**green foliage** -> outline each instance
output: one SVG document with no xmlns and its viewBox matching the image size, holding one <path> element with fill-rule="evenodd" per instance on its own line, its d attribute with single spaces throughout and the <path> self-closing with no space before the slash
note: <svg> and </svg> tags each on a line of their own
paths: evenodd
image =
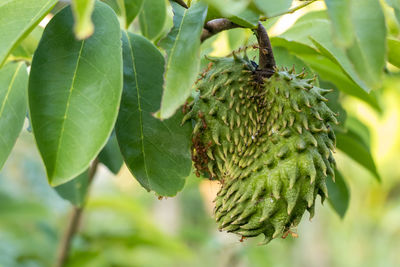
<svg viewBox="0 0 400 267">
<path fill-rule="evenodd" d="M 0 5 L 0 30 L 2 37 L 0 41 L 0 67 L 3 65 L 8 55 L 41 20 L 57 2 L 56 0 L 39 0 L 35 1 L 25 0 L 10 0 Z"/>
<path fill-rule="evenodd" d="M 58 185 L 72 179 L 86 169 L 104 145 L 113 128 L 117 115 L 122 89 L 122 62 L 119 24 L 111 8 L 100 2 L 96 2 L 92 18 L 97 31 L 89 38 L 83 41 L 77 41 L 71 29 L 73 19 L 70 7 L 65 8 L 56 15 L 45 29 L 43 36 L 33 59 L 29 85 L 30 116 L 36 141 L 46 167 L 49 182 L 53 185 Z M 61 41 L 62 46 L 58 45 Z"/>
<path fill-rule="evenodd" d="M 161 121 L 151 115 L 158 109 L 162 93 L 164 66 L 164 59 L 158 49 L 144 37 L 123 31 L 124 84 L 123 96 L 116 128 L 116 132 L 121 151 L 127 166 L 145 189 L 154 191 L 160 195 L 173 196 L 183 188 L 184 182 L 191 169 L 191 163 L 189 149 L 190 126 L 181 127 L 182 114 L 178 113 L 169 119 Z"/>
<path fill-rule="evenodd" d="M 88 186 L 88 171 L 90 163 L 97 160 L 115 174 L 121 175 L 124 161 L 135 179 L 148 191 L 152 191 L 161 196 L 173 196 L 183 189 L 186 179 L 191 173 L 190 145 L 192 128 L 190 124 L 181 125 L 182 114 L 188 107 L 185 103 L 198 97 L 193 86 L 201 76 L 200 67 L 209 68 L 205 55 L 221 57 L 245 46 L 253 46 L 256 42 L 253 32 L 261 19 L 268 30 L 277 64 L 301 72 L 305 69 L 305 78 L 315 78 L 315 85 L 335 91 L 326 96 L 329 100 L 328 105 L 338 116 L 339 125 L 334 127 L 337 138 L 339 172 L 335 167 L 336 183 L 327 178 L 328 200 L 334 210 L 342 219 L 360 188 L 353 186 L 351 203 L 348 187 L 360 176 L 353 169 L 359 171 L 366 170 L 378 180 L 389 177 L 396 163 L 380 165 L 393 157 L 381 154 L 396 145 L 396 141 L 380 146 L 371 146 L 371 140 L 376 141 L 377 132 L 385 131 L 391 138 L 397 127 L 380 129 L 380 124 L 369 119 L 379 113 L 386 120 L 397 118 L 394 111 L 387 116 L 391 101 L 398 101 L 381 96 L 397 86 L 400 63 L 400 0 L 325 0 L 326 9 L 320 5 L 313 6 L 319 11 L 309 11 L 306 6 L 315 1 L 225 0 L 183 1 L 190 7 L 186 9 L 175 1 L 153 0 L 72 0 L 70 6 L 60 10 L 67 3 L 54 0 L 7 0 L 0 3 L 0 169 L 4 165 L 23 127 L 28 104 L 32 134 L 44 163 L 50 185 L 55 187 L 56 193 L 76 206 L 84 206 Z M 69 266 L 125 266 L 127 258 L 136 266 L 148 266 L 144 254 L 155 251 L 161 257 L 154 265 L 168 266 L 167 255 L 186 248 L 167 237 L 155 241 L 162 233 L 144 225 L 151 224 L 150 218 L 140 222 L 137 216 L 146 216 L 144 209 L 129 207 L 130 198 L 117 198 L 100 200 L 99 206 L 118 210 L 133 215 L 126 220 L 138 227 L 128 233 L 123 233 L 124 226 L 113 232 L 90 232 L 87 228 L 73 246 Z M 14 225 L 16 234 L 23 236 L 27 229 L 40 229 L 38 235 L 32 235 L 31 249 L 17 247 L 14 251 L 28 249 L 29 253 L 19 255 L 1 241 L 13 239 L 0 234 L 0 266 L 51 266 L 55 257 L 46 254 L 52 254 L 57 240 L 57 231 L 41 224 L 52 219 L 37 200 L 26 199 L 19 203 L 0 190 L 0 200 L 5 203 L 0 209 L 0 228 L 6 225 Z M 206 22 L 219 18 L 226 18 L 241 27 L 220 33 L 214 32 Z M 189 227 L 208 216 L 199 203 L 200 193 L 193 189 L 198 183 L 191 183 L 191 190 L 198 194 L 192 208 L 201 211 Z M 281 21 L 281 15 L 295 11 L 302 15 L 292 26 L 285 16 Z M 258 49 L 246 48 L 251 59 L 257 63 Z M 207 242 L 209 235 L 194 233 L 187 229 L 188 234 Z M 214 35 L 201 45 L 201 36 L 205 29 Z M 23 163 L 5 168 L 26 171 Z M 396 193 L 394 189 L 374 199 L 381 199 Z M 42 188 L 48 185 L 35 177 L 37 186 Z M 243 189 L 257 186 L 253 183 L 243 183 Z M 3 257 L 4 248 L 9 249 L 8 257 Z M 49 237 L 43 240 L 39 236 L 44 233 Z M 142 249 L 143 244 L 149 245 L 151 249 Z M 50 20 L 45 30 L 37 24 L 45 25 Z M 3 192 L 14 190 L 4 186 Z M 94 202 L 87 207 L 92 212 Z M 200 228 L 208 224 L 202 220 Z M 259 257 L 255 249 L 252 257 Z M 379 165 L 373 159 L 380 157 Z M 34 224 L 24 223 L 36 220 Z M 104 247 L 111 248 L 104 253 Z"/>
<path fill-rule="evenodd" d="M 21 61 L 20 63 L 8 63 L 0 69 L 0 88 L 2 89 L 0 92 L 0 127 L 1 131 L 0 154 L 0 169 L 2 168 L 15 143 L 23 125 L 25 119 L 27 108 L 26 101 L 28 78 L 26 67 Z"/>
<path fill-rule="evenodd" d="M 171 117 L 180 106 L 184 104 L 191 92 L 191 87 L 196 79 L 200 64 L 200 36 L 202 32 L 203 25 L 207 12 L 207 6 L 201 3 L 196 3 L 188 9 L 185 9 L 176 3 L 172 3 L 174 11 L 174 26 L 166 37 L 161 41 L 160 46 L 167 51 L 167 57 L 164 78 L 164 91 L 158 116 L 159 118 L 164 119 Z"/>
</svg>

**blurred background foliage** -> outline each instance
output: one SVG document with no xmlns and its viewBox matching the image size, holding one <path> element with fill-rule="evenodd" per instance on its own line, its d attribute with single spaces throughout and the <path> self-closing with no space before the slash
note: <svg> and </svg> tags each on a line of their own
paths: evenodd
<svg viewBox="0 0 400 267">
<path fill-rule="evenodd" d="M 301 222 L 297 230 L 299 238 L 290 237 L 273 241 L 267 246 L 258 246 L 259 239 L 239 241 L 237 236 L 219 232 L 212 218 L 213 200 L 219 185 L 192 175 L 186 182 L 185 189 L 174 198 L 158 199 L 155 194 L 146 192 L 131 175 L 125 166 L 115 175 L 101 165 L 93 183 L 78 234 L 74 239 L 68 266 L 208 266 L 212 267 L 239 266 L 395 266 L 400 265 L 400 139 L 400 70 L 389 63 L 383 79 L 383 86 L 376 94 L 381 110 L 354 97 L 342 94 L 337 96 L 347 114 L 346 127 L 356 131 L 358 127 L 364 127 L 359 138 L 371 144 L 370 149 L 381 178 L 381 182 L 347 155 L 339 151 L 335 155 L 340 170 L 349 189 L 351 199 L 346 213 L 342 219 L 326 204 L 317 206 L 316 215 L 311 222 L 307 218 Z M 55 260 L 58 245 L 67 225 L 68 219 L 72 211 L 72 205 L 61 197 L 48 184 L 43 166 L 35 146 L 34 139 L 29 131 L 24 130 L 0 175 L 0 267 L 27 266 L 52 266 Z M 256 42 L 249 29 L 234 29 L 214 36 L 202 44 L 202 55 L 225 56 L 235 49 Z M 264 23 L 272 37 L 282 34 L 298 19 L 318 19 L 325 14 L 323 2 L 318 2 L 295 13 L 272 19 Z M 399 25 L 395 18 L 395 11 L 382 1 L 389 35 L 395 37 L 399 35 Z M 293 63 L 300 59 L 281 48 L 274 48 L 279 64 Z M 172 25 L 172 10 L 168 11 L 163 36 Z M 142 26 L 136 19 L 131 27 L 133 32 L 140 32 Z M 29 35 L 32 40 L 41 33 L 40 28 Z M 15 58 L 24 58 L 24 51 L 14 53 Z M 32 48 L 27 38 L 26 45 L 28 50 Z M 148 33 L 156 43 L 158 37 Z"/>
</svg>

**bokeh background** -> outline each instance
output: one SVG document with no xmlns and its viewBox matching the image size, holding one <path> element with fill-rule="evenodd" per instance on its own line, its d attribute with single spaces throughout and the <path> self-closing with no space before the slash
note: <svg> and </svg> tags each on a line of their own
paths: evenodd
<svg viewBox="0 0 400 267">
<path fill-rule="evenodd" d="M 276 239 L 266 246 L 257 245 L 263 238 L 241 241 L 238 236 L 219 232 L 212 218 L 213 199 L 218 189 L 218 184 L 192 176 L 188 178 L 184 189 L 176 198 L 159 199 L 155 194 L 146 192 L 136 181 L 124 166 L 116 176 L 101 165 L 89 193 L 89 197 L 77 236 L 73 239 L 69 266 L 163 266 L 205 266 L 209 267 L 260 266 L 303 266 L 307 267 L 336 266 L 400 266 L 400 104 L 400 74 L 394 66 L 388 66 L 390 73 L 384 76 L 384 87 L 379 92 L 379 98 L 384 107 L 381 115 L 355 98 L 341 96 L 341 102 L 349 116 L 355 117 L 368 126 L 371 143 L 371 151 L 382 179 L 381 184 L 367 171 L 347 156 L 339 152 L 335 155 L 341 172 L 346 179 L 350 192 L 350 203 L 346 214 L 342 220 L 332 209 L 326 201 L 322 206 L 318 200 L 315 217 L 310 221 L 306 213 L 297 230 L 298 238 Z M 26 126 L 0 175 L 0 267 L 24 266 L 29 267 L 50 266 L 54 263 L 59 242 L 65 230 L 73 208 L 69 202 L 63 199 L 48 185 L 43 165 L 34 143 L 33 137 Z M 224 56 L 243 43 L 243 38 L 249 38 L 251 44 L 251 30 L 236 29 L 215 36 L 203 44 L 203 52 L 215 56 Z M 320 2 L 290 15 L 283 16 L 268 25 L 270 36 L 278 35 L 286 30 L 304 13 L 325 8 Z M 172 24 L 170 17 L 166 29 Z"/>
</svg>

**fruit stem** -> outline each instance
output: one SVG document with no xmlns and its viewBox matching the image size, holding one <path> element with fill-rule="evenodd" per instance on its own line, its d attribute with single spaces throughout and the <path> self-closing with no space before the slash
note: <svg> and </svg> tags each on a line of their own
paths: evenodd
<svg viewBox="0 0 400 267">
<path fill-rule="evenodd" d="M 266 30 L 263 25 L 259 22 L 258 27 L 255 31 L 257 38 L 257 39 L 259 46 L 259 64 L 258 68 L 261 73 L 263 77 L 269 77 L 273 75 L 275 66 L 276 66 L 271 44 Z"/>
</svg>

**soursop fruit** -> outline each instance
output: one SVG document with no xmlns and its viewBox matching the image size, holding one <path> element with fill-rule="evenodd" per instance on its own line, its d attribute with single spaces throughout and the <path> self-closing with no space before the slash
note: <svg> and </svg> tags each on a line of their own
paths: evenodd
<svg viewBox="0 0 400 267">
<path fill-rule="evenodd" d="M 330 91 L 313 86 L 315 79 L 306 79 L 304 73 L 295 74 L 294 70 L 276 69 L 274 74 L 267 78 L 259 75 L 255 62 L 236 56 L 232 58 L 223 58 L 213 60 L 196 85 L 198 95 L 193 102 L 186 106 L 184 121 L 191 120 L 194 126 L 192 137 L 192 159 L 198 173 L 220 181 L 222 186 L 215 200 L 215 217 L 220 229 L 246 237 L 251 237 L 264 234 L 266 244 L 272 239 L 287 234 L 293 228 L 297 226 L 306 210 L 313 216 L 316 196 L 320 194 L 322 202 L 328 195 L 325 179 L 329 176 L 333 178 L 335 161 L 332 154 L 335 147 L 335 137 L 331 124 L 337 124 L 336 114 L 327 107 L 324 95 Z"/>
</svg>

